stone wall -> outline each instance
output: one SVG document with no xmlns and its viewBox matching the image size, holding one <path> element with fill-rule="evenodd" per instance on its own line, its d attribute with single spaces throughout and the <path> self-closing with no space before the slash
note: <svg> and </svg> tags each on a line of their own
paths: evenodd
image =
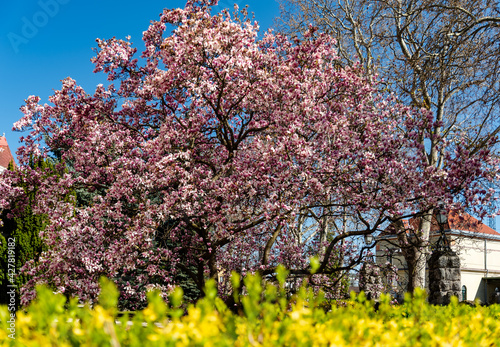
<svg viewBox="0 0 500 347">
<path fill-rule="evenodd" d="M 461 285 L 460 258 L 454 251 L 434 251 L 428 262 L 429 272 L 429 303 L 439 305 L 448 305 L 452 296 L 457 296 L 461 301 Z"/>
</svg>

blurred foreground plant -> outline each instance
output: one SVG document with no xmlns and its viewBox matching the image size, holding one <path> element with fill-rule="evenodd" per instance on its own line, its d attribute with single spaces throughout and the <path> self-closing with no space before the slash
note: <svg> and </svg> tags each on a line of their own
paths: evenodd
<svg viewBox="0 0 500 347">
<path fill-rule="evenodd" d="M 9 338 L 8 321 L 10 316 L 7 307 L 0 307 L 0 336 L 1 346 L 237 346 L 320 346 L 324 345 L 349 346 L 489 346 L 500 345 L 500 306 L 474 307 L 459 304 L 455 298 L 449 306 L 442 307 L 427 305 L 424 291 L 416 291 L 412 297 L 407 296 L 405 305 L 391 306 L 389 296 L 383 296 L 377 308 L 362 294 L 352 297 L 345 306 L 326 306 L 322 295 L 317 295 L 303 286 L 294 297 L 287 299 L 284 289 L 285 269 L 280 269 L 277 278 L 281 279 L 278 286 L 266 283 L 258 276 L 247 276 L 241 284 L 238 276 L 233 277 L 233 286 L 245 285 L 246 294 L 237 296 L 235 300 L 243 308 L 237 313 L 227 307 L 221 299 L 216 296 L 217 291 L 214 282 L 207 282 L 206 297 L 182 310 L 182 290 L 178 288 L 172 292 L 167 303 L 155 292 L 148 292 L 148 307 L 132 315 L 120 314 L 117 309 L 118 291 L 112 282 L 102 278 L 99 303 L 92 307 L 78 307 L 76 299 L 66 300 L 62 294 L 54 294 L 45 287 L 37 287 L 37 299 L 24 311 L 18 311 L 15 323 L 15 339 Z"/>
</svg>

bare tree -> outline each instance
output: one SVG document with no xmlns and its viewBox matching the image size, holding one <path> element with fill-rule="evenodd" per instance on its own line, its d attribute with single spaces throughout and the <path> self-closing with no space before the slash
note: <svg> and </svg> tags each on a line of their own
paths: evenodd
<svg viewBox="0 0 500 347">
<path fill-rule="evenodd" d="M 299 35 L 311 24 L 336 37 L 340 61 L 346 65 L 361 64 L 368 74 L 379 75 L 384 81 L 383 86 L 397 95 L 400 101 L 410 106 L 427 109 L 432 112 L 432 132 L 421 131 L 418 135 L 429 166 L 439 168 L 447 165 L 442 149 L 438 145 L 438 138 L 445 137 L 449 146 L 454 146 L 468 151 L 472 154 L 485 149 L 490 150 L 500 129 L 499 117 L 500 27 L 499 1 L 482 0 L 280 0 L 281 16 L 277 21 L 278 30 L 290 35 Z M 415 236 L 417 241 L 413 254 L 407 260 L 415 270 L 409 285 L 409 290 L 418 287 L 425 287 L 425 266 L 433 206 L 424 206 L 419 212 L 421 223 Z M 461 192 L 455 192 L 459 201 Z"/>
</svg>

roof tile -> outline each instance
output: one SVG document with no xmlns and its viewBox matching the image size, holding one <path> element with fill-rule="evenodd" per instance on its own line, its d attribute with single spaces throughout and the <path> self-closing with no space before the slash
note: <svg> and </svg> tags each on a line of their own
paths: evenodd
<svg viewBox="0 0 500 347">
<path fill-rule="evenodd" d="M 0 136 L 0 167 L 6 169 L 11 161 L 13 161 L 15 166 L 15 161 L 13 156 L 11 152 L 6 139 L 4 136 Z"/>
</svg>

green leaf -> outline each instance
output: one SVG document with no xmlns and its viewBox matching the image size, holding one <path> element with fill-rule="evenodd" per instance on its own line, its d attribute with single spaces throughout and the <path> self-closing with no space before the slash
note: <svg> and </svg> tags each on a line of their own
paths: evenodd
<svg viewBox="0 0 500 347">
<path fill-rule="evenodd" d="M 100 277 L 100 284 L 101 290 L 98 301 L 101 306 L 112 313 L 116 314 L 118 304 L 119 292 L 115 284 L 110 280 L 104 277 Z"/>
</svg>

